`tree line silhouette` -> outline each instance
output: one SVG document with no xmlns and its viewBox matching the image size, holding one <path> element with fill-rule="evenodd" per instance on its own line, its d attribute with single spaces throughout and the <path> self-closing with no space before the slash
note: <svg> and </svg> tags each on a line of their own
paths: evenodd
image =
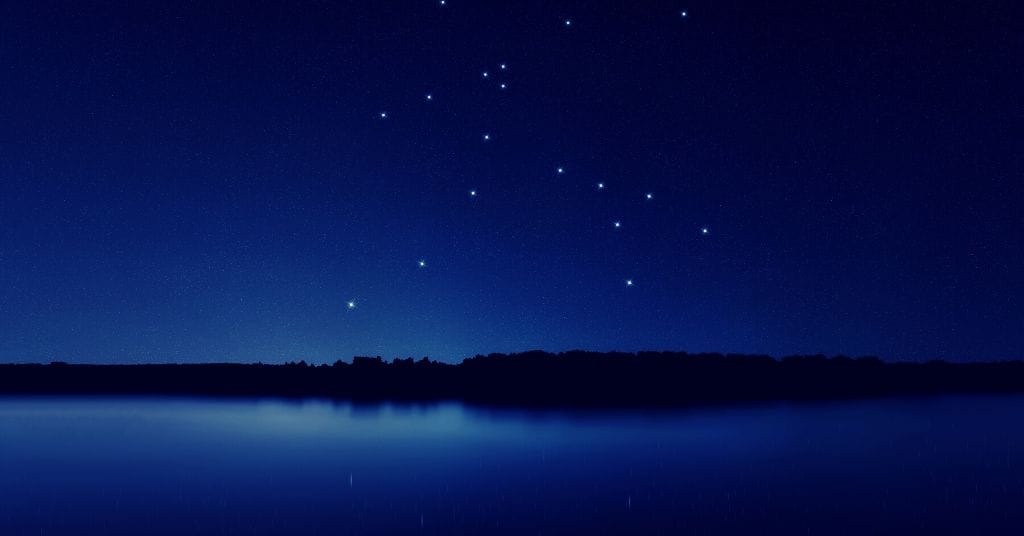
<svg viewBox="0 0 1024 536">
<path fill-rule="evenodd" d="M 323 397 L 371 401 L 432 401 L 455 400 L 473 403 L 532 406 L 676 406 L 693 404 L 769 400 L 825 399 L 877 396 L 951 393 L 986 393 L 1024 391 L 1024 361 L 961 363 L 934 361 L 924 363 L 886 362 L 874 357 L 791 356 L 777 359 L 764 355 L 671 352 L 607 353 L 572 351 L 559 354 L 531 350 L 523 353 L 479 355 L 454 364 L 408 358 L 386 361 L 379 357 L 356 357 L 349 363 L 339 360 L 333 364 L 311 365 L 304 361 L 279 364 L 72 365 L 65 363 L 0 365 L 0 394 L 175 394 L 225 396 Z"/>
</svg>

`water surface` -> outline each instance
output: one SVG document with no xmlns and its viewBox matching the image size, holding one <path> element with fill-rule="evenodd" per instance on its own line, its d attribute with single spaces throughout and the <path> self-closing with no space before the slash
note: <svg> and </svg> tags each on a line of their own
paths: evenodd
<svg viewBox="0 0 1024 536">
<path fill-rule="evenodd" d="M 1024 396 L 893 399 L 815 404 L 788 404 L 650 412 L 533 412 L 483 409 L 453 404 L 430 406 L 354 405 L 317 401 L 168 399 L 164 398 L 0 398 L 0 534 L 573 534 L 598 533 L 687 534 L 753 533 L 832 534 L 959 532 L 1019 534 L 1024 531 L 1024 439 Z"/>
</svg>

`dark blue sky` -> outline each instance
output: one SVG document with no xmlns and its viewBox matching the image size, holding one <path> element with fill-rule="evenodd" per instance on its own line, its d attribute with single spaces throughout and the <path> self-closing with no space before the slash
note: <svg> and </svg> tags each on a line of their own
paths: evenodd
<svg viewBox="0 0 1024 536">
<path fill-rule="evenodd" d="M 589 349 L 874 354 L 890 359 L 1024 358 L 1024 173 L 1021 90 L 1024 29 L 1010 2 L 885 3 L 757 2 L 404 1 L 328 2 L 271 8 L 245 4 L 132 2 L 97 6 L 12 2 L 0 6 L 0 361 L 142 362 L 332 360 L 358 354 L 454 359 L 492 351 Z"/>
</svg>

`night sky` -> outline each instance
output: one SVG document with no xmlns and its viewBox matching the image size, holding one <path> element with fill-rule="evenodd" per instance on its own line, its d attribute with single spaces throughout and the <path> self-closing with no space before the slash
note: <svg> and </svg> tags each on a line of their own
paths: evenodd
<svg viewBox="0 0 1024 536">
<path fill-rule="evenodd" d="M 197 361 L 328 362 L 353 355 L 424 356 L 453 361 L 476 354 L 534 349 L 655 350 L 876 355 L 890 360 L 1024 358 L 1024 113 L 1021 106 L 1024 28 L 1012 2 L 618 2 L 381 0 L 263 7 L 248 4 L 127 2 L 104 5 L 16 2 L 0 4 L 0 361 L 140 362 Z"/>
</svg>

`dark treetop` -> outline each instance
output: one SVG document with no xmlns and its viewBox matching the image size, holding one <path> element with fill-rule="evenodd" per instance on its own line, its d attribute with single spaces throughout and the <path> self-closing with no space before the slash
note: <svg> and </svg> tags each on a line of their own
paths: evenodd
<svg viewBox="0 0 1024 536">
<path fill-rule="evenodd" d="M 494 354 L 467 359 L 457 365 L 407 358 L 386 362 L 380 358 L 356 357 L 352 363 L 313 366 L 303 362 L 280 365 L 253 364 L 131 365 L 0 365 L 0 394 L 181 394 L 188 395 L 321 397 L 374 401 L 432 401 L 455 400 L 474 403 L 531 406 L 659 406 L 768 400 L 818 399 L 894 395 L 1024 391 L 1024 362 L 959 363 L 885 363 L 874 357 L 859 358 L 814 356 L 791 356 L 780 360 L 758 355 L 685 354 L 680 352 L 600 353 L 576 351 L 557 354 L 535 351 L 512 355 Z"/>
<path fill-rule="evenodd" d="M 138 363 L 327 360 L 350 355 L 427 355 L 451 362 L 487 350 L 628 350 L 682 348 L 757 353 L 875 354 L 891 359 L 1020 359 L 1024 345 L 1024 141 L 1021 87 L 1024 34 L 1018 1 L 876 2 L 768 1 L 366 0 L 355 2 L 3 2 L 0 6 L 0 362 Z"/>
</svg>

